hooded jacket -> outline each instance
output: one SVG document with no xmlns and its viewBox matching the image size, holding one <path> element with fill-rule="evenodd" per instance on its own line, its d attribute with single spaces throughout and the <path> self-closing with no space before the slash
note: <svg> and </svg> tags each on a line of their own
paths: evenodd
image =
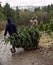
<svg viewBox="0 0 53 65">
<path fill-rule="evenodd" d="M 16 26 L 13 22 L 11 18 L 8 18 L 8 25 L 7 23 L 5 31 L 4 35 L 5 37 L 8 31 L 9 35 L 12 35 L 13 33 L 17 33 Z"/>
</svg>

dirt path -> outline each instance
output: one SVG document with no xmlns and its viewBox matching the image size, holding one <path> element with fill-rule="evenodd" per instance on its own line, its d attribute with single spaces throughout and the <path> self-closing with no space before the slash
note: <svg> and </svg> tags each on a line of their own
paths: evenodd
<svg viewBox="0 0 53 65">
<path fill-rule="evenodd" d="M 16 54 L 12 55 L 10 51 L 10 44 L 6 45 L 8 46 L 4 45 L 4 42 L 1 42 L 1 41 L 4 37 L 3 36 L 3 31 L 2 34 L 0 34 L 0 65 L 53 65 L 53 47 L 50 47 L 52 43 L 53 46 L 53 41 L 50 37 L 45 34 L 43 34 L 40 40 L 40 41 L 39 45 L 43 47 L 38 48 L 40 49 L 34 50 L 25 51 L 21 48 L 15 50 L 17 50 Z"/>
</svg>

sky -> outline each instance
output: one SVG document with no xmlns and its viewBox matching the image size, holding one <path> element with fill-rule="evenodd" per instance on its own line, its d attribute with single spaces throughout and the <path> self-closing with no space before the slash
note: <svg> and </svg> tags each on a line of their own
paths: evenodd
<svg viewBox="0 0 53 65">
<path fill-rule="evenodd" d="M 1 3 L 3 7 L 5 4 L 5 3 L 9 3 L 11 7 L 18 6 L 44 6 L 53 4 L 53 0 L 0 0 L 0 2 L 3 2 Z"/>
</svg>

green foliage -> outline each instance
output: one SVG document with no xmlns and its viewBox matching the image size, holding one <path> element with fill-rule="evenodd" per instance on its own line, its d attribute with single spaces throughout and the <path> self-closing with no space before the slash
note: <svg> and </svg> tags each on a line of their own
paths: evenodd
<svg viewBox="0 0 53 65">
<path fill-rule="evenodd" d="M 44 22 L 42 23 L 48 23 L 50 20 L 50 15 L 45 11 L 35 11 L 33 14 L 34 18 L 36 15 L 39 23 L 42 21 Z"/>
<path fill-rule="evenodd" d="M 19 10 L 17 6 L 16 9 L 16 13 L 15 11 L 17 19 L 19 19 Z"/>
<path fill-rule="evenodd" d="M 17 21 L 19 17 L 19 11 L 18 6 L 16 10 L 15 10 L 9 7 L 11 6 L 7 3 L 6 4 L 3 8 L 3 13 L 6 18 L 11 17 L 12 18 L 14 22 L 18 22 Z"/>
<path fill-rule="evenodd" d="M 53 19 L 50 19 L 50 22 L 53 22 Z"/>
<path fill-rule="evenodd" d="M 42 7 L 41 9 L 40 7 L 35 7 L 34 11 L 33 12 L 26 9 L 25 10 L 19 10 L 19 8 L 18 7 L 16 7 L 16 10 L 13 9 L 12 8 L 10 8 L 10 5 L 7 3 L 4 5 L 4 7 L 3 7 L 0 5 L 0 21 L 4 21 L 5 24 L 5 20 L 4 19 L 6 19 L 7 17 L 11 17 L 15 23 L 19 26 L 19 25 L 24 25 L 25 26 L 26 25 L 26 26 L 29 26 L 30 25 L 30 21 L 32 16 L 33 17 L 33 16 L 36 17 L 37 16 L 38 24 L 40 25 L 38 27 L 41 30 L 43 31 L 47 29 L 47 24 L 46 23 L 50 23 L 50 24 L 48 24 L 50 26 L 48 29 L 50 28 L 50 29 L 53 28 L 53 27 L 51 27 L 51 25 L 52 23 L 49 22 L 53 21 L 52 19 L 53 19 L 53 4 L 47 6 Z M 43 23 L 40 23 L 41 21 L 43 21 Z M 51 20 L 50 20 L 51 19 Z M 44 24 L 43 23 L 44 23 Z M 42 25 L 43 24 L 43 25 Z M 45 24 L 46 24 L 46 25 Z M 42 28 L 42 29 L 41 29 Z"/>
<path fill-rule="evenodd" d="M 40 11 L 41 10 L 40 7 L 36 7 L 34 10 L 34 13 L 36 11 Z"/>
<path fill-rule="evenodd" d="M 53 33 L 53 19 L 51 19 L 50 22 L 51 23 L 45 24 L 45 28 L 46 34 L 47 32 L 50 36 L 52 31 Z"/>
<path fill-rule="evenodd" d="M 51 30 L 49 29 L 47 29 L 46 32 L 48 34 L 51 36 Z"/>
<path fill-rule="evenodd" d="M 53 22 L 50 22 L 49 24 L 49 28 L 52 32 L 53 30 Z"/>
<path fill-rule="evenodd" d="M 3 8 L 3 14 L 4 14 L 6 18 L 10 16 L 11 16 L 11 11 L 10 6 L 7 2 L 6 4 Z"/>
<path fill-rule="evenodd" d="M 49 28 L 49 24 L 45 24 L 45 30 L 46 32 Z"/>
<path fill-rule="evenodd" d="M 21 28 L 17 31 L 20 33 L 16 34 L 17 33 L 11 34 L 13 35 L 9 37 L 11 38 L 7 37 L 9 38 L 6 38 L 10 40 L 11 43 L 9 44 L 13 45 L 18 48 L 19 47 L 23 47 L 25 49 L 33 49 L 38 47 L 38 45 L 40 37 L 40 33 L 36 30 L 33 28 L 32 28 L 25 27 Z"/>
<path fill-rule="evenodd" d="M 15 21 L 17 25 L 19 22 L 19 20 L 20 16 L 18 7 L 16 7 L 15 14 Z"/>
<path fill-rule="evenodd" d="M 0 21 L 3 21 L 5 18 L 3 14 L 3 13 L 0 12 Z"/>
<path fill-rule="evenodd" d="M 20 11 L 20 15 L 19 22 L 18 24 L 23 25 L 29 25 L 30 20 L 32 16 L 32 12 L 28 11 Z"/>
<path fill-rule="evenodd" d="M 43 22 L 41 21 L 38 27 L 38 28 L 40 31 L 44 31 L 45 30 L 45 26 Z"/>
<path fill-rule="evenodd" d="M 10 17 L 12 18 L 14 22 L 16 22 L 15 19 L 16 19 L 15 15 L 15 11 L 12 9 L 11 8 L 11 13 Z"/>
<path fill-rule="evenodd" d="M 51 35 L 51 29 L 49 28 L 49 24 L 45 24 L 45 32 L 50 35 Z"/>
<path fill-rule="evenodd" d="M 0 5 L 0 11 L 2 14 L 3 10 L 3 9 Z"/>
</svg>

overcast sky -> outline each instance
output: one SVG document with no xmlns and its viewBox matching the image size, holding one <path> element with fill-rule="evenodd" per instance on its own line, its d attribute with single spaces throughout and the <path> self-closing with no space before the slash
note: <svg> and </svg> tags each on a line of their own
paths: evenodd
<svg viewBox="0 0 53 65">
<path fill-rule="evenodd" d="M 0 0 L 1 3 L 2 1 L 2 6 L 6 4 L 4 3 L 9 3 L 11 7 L 18 6 L 44 6 L 49 4 L 53 4 L 53 0 Z"/>
</svg>

